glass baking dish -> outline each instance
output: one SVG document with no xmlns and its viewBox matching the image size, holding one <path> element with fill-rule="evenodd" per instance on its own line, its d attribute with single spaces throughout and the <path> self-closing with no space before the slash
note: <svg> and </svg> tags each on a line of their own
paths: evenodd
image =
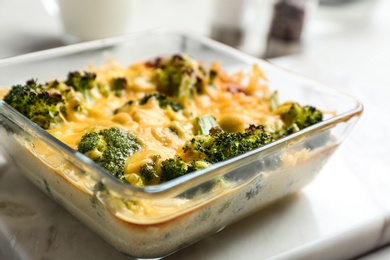
<svg viewBox="0 0 390 260">
<path fill-rule="evenodd" d="M 90 160 L 53 137 L 0 100 L 0 142 L 10 161 L 16 165 L 22 173 L 43 191 L 124 254 L 137 259 L 161 258 L 219 231 L 225 227 L 291 193 L 298 191 L 316 177 L 325 163 L 345 138 L 358 119 L 363 110 L 362 104 L 350 95 L 274 66 L 270 63 L 248 55 L 202 36 L 194 35 L 175 30 L 160 29 L 73 45 L 0 60 L 0 86 L 9 86 L 23 83 L 31 77 L 43 82 L 66 75 L 70 71 L 85 69 L 88 64 L 102 65 L 113 58 L 122 64 L 129 64 L 167 54 L 186 53 L 208 65 L 217 60 L 226 71 L 248 70 L 256 63 L 266 74 L 271 90 L 278 90 L 280 102 L 291 100 L 307 105 L 312 105 L 321 110 L 335 112 L 322 122 L 252 151 L 162 184 L 140 188 L 122 183 Z M 221 177 L 224 181 L 220 184 L 216 184 Z"/>
</svg>

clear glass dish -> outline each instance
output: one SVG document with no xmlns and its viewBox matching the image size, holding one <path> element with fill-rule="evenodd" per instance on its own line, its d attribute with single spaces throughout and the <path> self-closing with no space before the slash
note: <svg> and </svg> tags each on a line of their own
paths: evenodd
<svg viewBox="0 0 390 260">
<path fill-rule="evenodd" d="M 156 30 L 84 43 L 0 60 L 0 86 L 9 86 L 22 83 L 33 77 L 43 82 L 65 75 L 69 71 L 85 69 L 89 63 L 99 66 L 112 59 L 128 64 L 167 54 L 186 53 L 208 64 L 214 61 L 219 61 L 223 69 L 228 71 L 249 70 L 255 63 L 262 69 L 269 80 L 271 90 L 278 90 L 280 101 L 294 100 L 302 104 L 315 106 L 324 111 L 335 111 L 334 116 L 330 116 L 320 123 L 255 150 L 162 184 L 140 188 L 122 183 L 84 156 L 59 141 L 1 101 L 0 106 L 0 140 L 3 150 L 8 153 L 10 159 L 28 179 L 120 251 L 129 256 L 141 259 L 164 257 L 210 235 L 289 194 L 299 190 L 310 182 L 345 138 L 358 119 L 363 110 L 362 103 L 347 94 L 277 67 L 267 62 L 248 55 L 204 37 L 173 30 Z M 215 185 L 217 178 L 224 178 L 224 185 Z"/>
</svg>

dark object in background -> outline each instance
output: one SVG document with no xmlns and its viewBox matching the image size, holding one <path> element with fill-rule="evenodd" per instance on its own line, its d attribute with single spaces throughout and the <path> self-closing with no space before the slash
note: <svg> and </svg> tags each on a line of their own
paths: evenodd
<svg viewBox="0 0 390 260">
<path fill-rule="evenodd" d="M 305 0 L 280 0 L 274 5 L 273 16 L 268 37 L 266 53 L 265 56 L 268 58 L 296 53 L 301 50 L 301 38 L 305 17 Z"/>
<path fill-rule="evenodd" d="M 283 0 L 274 5 L 274 14 L 271 25 L 269 36 L 275 38 L 280 39 L 286 41 L 299 41 L 301 37 L 302 30 L 304 21 L 304 16 L 305 12 L 304 7 L 295 4 L 287 0 Z"/>
</svg>

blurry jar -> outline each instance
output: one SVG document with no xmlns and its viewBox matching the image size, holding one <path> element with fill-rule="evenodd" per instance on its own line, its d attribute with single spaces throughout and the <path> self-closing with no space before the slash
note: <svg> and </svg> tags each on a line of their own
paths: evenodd
<svg viewBox="0 0 390 260">
<path fill-rule="evenodd" d="M 303 45 L 303 39 L 305 35 L 305 31 L 307 24 L 311 19 L 312 13 L 316 7 L 317 2 L 313 0 L 279 0 L 274 3 L 273 10 L 273 14 L 267 39 L 267 45 L 264 57 L 269 58 L 285 55 L 294 54 L 302 51 Z"/>
<path fill-rule="evenodd" d="M 305 8 L 304 1 L 298 0 L 282 0 L 277 2 L 274 6 L 274 11 L 269 33 L 269 37 L 279 39 L 288 42 L 300 41 L 301 36 L 305 17 Z"/>
<path fill-rule="evenodd" d="M 291 53 L 300 50 L 300 41 L 304 34 L 306 24 L 316 7 L 318 0 L 214 0 L 213 14 L 211 32 L 211 38 L 221 42 L 240 49 L 255 56 L 262 57 L 272 57 Z"/>
</svg>

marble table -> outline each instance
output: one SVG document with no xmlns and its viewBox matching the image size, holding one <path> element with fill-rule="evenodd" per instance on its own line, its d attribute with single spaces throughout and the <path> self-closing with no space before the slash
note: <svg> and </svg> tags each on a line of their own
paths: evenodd
<svg viewBox="0 0 390 260">
<path fill-rule="evenodd" d="M 390 243 L 390 116 L 388 107 L 390 94 L 390 49 L 390 21 L 386 12 L 390 6 L 390 1 L 379 1 L 372 20 L 364 27 L 337 34 L 314 34 L 308 38 L 303 53 L 272 59 L 274 63 L 350 92 L 362 100 L 365 110 L 362 118 L 316 179 L 301 191 L 262 211 L 258 212 L 210 237 L 166 258 L 168 259 L 349 259 L 357 257 L 361 259 L 390 259 L 390 249 L 386 247 L 373 253 L 366 254 Z M 57 259 L 127 259 L 22 177 L 13 165 L 8 164 L 6 158 L 0 157 L 0 259 L 14 260 Z M 37 0 L 1 0 L 0 5 L 0 58 L 62 45 L 58 38 L 58 26 L 44 11 Z M 19 22 L 23 15 L 17 14 L 11 17 L 5 10 L 22 6 L 30 10 L 26 17 L 35 17 L 34 22 Z M 28 38 L 29 42 L 22 41 Z"/>
<path fill-rule="evenodd" d="M 227 228 L 214 236 L 199 242 L 167 258 L 174 259 L 348 259 L 373 249 L 390 241 L 390 232 L 388 228 L 388 211 L 385 205 L 378 201 L 366 184 L 348 166 L 343 155 L 346 151 L 346 145 L 338 151 L 315 181 L 302 191 Z M 22 177 L 13 167 L 1 165 L 0 189 L 0 259 L 127 259 L 100 238 Z"/>
</svg>

